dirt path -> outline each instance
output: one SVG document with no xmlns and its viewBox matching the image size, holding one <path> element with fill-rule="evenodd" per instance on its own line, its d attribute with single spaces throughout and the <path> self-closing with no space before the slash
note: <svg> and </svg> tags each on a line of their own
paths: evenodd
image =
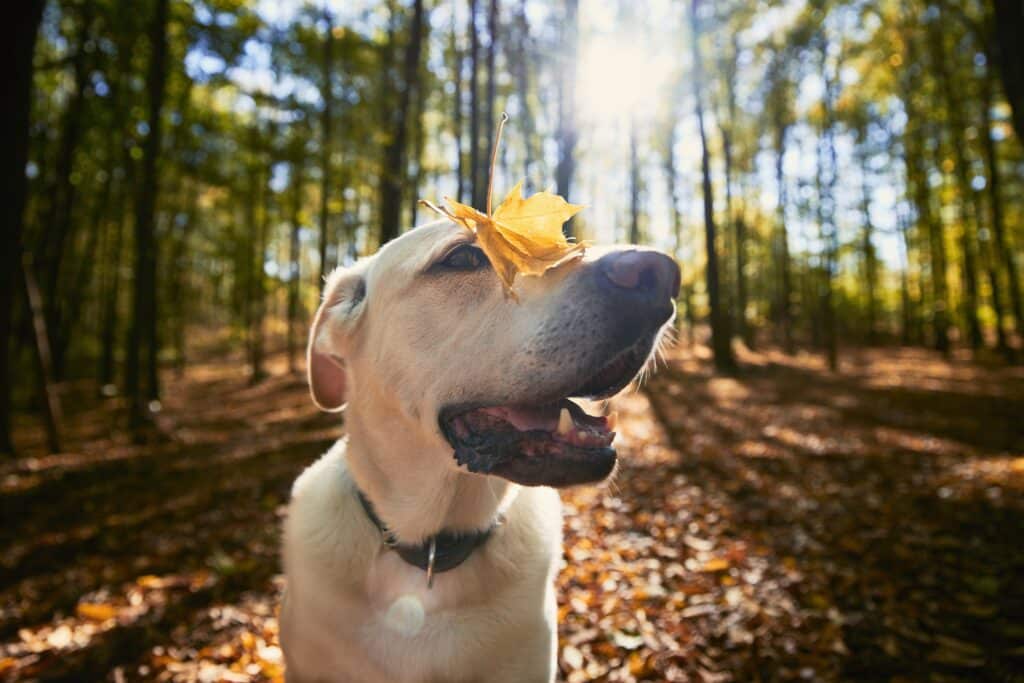
<svg viewBox="0 0 1024 683">
<path fill-rule="evenodd" d="M 833 377 L 808 358 L 749 354 L 738 378 L 713 378 L 701 357 L 679 351 L 643 391 L 615 401 L 621 415 L 622 467 L 611 484 L 566 492 L 566 560 L 559 577 L 563 674 L 566 680 L 734 680 L 1024 680 L 1024 467 L 1024 372 L 940 362 L 921 351 L 862 354 Z M 0 467 L 0 676 L 8 679 L 237 681 L 278 680 L 281 673 L 275 609 L 280 587 L 277 535 L 291 479 L 340 433 L 335 419 L 312 410 L 302 380 L 278 370 L 270 380 L 252 389 L 229 363 L 195 366 L 184 381 L 171 384 L 161 420 L 176 441 L 140 448 L 110 437 L 112 412 L 78 413 L 71 455 L 28 458 Z"/>
</svg>

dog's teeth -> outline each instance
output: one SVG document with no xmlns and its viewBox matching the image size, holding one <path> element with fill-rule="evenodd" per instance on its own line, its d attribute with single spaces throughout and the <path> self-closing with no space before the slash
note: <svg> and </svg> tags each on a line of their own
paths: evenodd
<svg viewBox="0 0 1024 683">
<path fill-rule="evenodd" d="M 613 411 L 606 416 L 606 427 L 608 431 L 613 431 L 617 425 L 618 415 L 617 411 Z"/>
<path fill-rule="evenodd" d="M 572 418 L 567 408 L 562 408 L 560 412 L 557 429 L 557 433 L 561 435 L 566 435 L 570 433 L 574 425 Z"/>
</svg>

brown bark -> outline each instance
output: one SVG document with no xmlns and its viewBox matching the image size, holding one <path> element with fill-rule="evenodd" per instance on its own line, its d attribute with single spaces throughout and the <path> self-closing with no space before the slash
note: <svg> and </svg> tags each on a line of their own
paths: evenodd
<svg viewBox="0 0 1024 683">
<path fill-rule="evenodd" d="M 995 256 L 1006 270 L 1011 311 L 1014 319 L 1015 328 L 1018 338 L 1024 340 L 1024 308 L 1017 269 L 1012 249 L 1007 240 L 1002 192 L 1002 181 L 996 142 L 992 135 L 991 109 L 993 104 L 992 72 L 988 71 L 982 79 L 982 104 L 981 108 L 982 122 L 982 141 L 987 172 L 987 189 L 991 222 L 993 231 Z"/>
<path fill-rule="evenodd" d="M 77 15 L 78 31 L 75 41 L 75 51 L 70 63 L 72 71 L 72 87 L 67 106 L 61 120 L 61 130 L 54 167 L 55 173 L 50 192 L 49 210 L 45 215 L 42 227 L 43 239 L 38 250 L 44 261 L 36 265 L 42 268 L 42 282 L 51 346 L 56 350 L 59 346 L 58 304 L 59 300 L 58 283 L 66 245 L 73 229 L 72 220 L 76 195 L 76 189 L 72 179 L 75 158 L 82 134 L 91 62 L 86 46 L 92 38 L 93 3 L 83 3 Z"/>
<path fill-rule="evenodd" d="M 139 436 L 141 430 L 149 421 L 147 399 L 159 394 L 156 360 L 157 356 L 157 244 L 155 238 L 155 216 L 158 188 L 157 165 L 161 147 L 162 117 L 167 71 L 167 28 L 169 17 L 169 0 L 155 0 L 150 27 L 150 56 L 147 81 L 148 116 L 148 130 L 143 143 L 143 153 L 139 196 L 136 204 L 135 227 L 135 252 L 132 331 L 127 353 L 125 374 L 132 430 Z M 147 387 L 143 388 L 140 380 L 143 368 L 140 361 L 144 357 L 148 363 Z"/>
<path fill-rule="evenodd" d="M 457 30 L 455 19 L 456 15 L 453 7 L 450 34 L 450 49 L 453 66 L 454 98 L 452 107 L 453 111 L 453 135 L 455 142 L 456 164 L 456 200 L 460 202 L 464 201 L 466 176 L 465 169 L 465 159 L 463 141 L 463 54 L 458 45 Z"/>
<path fill-rule="evenodd" d="M 926 145 L 925 118 L 921 115 L 915 102 L 915 88 L 909 70 L 905 70 L 902 82 L 902 97 L 907 118 L 904 145 L 904 159 L 907 170 L 907 188 L 917 216 L 917 223 L 920 234 L 925 235 L 928 244 L 932 306 L 931 314 L 934 348 L 944 354 L 949 354 L 950 342 L 948 334 L 948 288 L 946 278 L 947 259 L 942 224 L 934 215 L 924 156 Z M 905 42 L 905 63 L 912 64 L 917 63 L 916 37 L 908 33 L 908 38 Z"/>
<path fill-rule="evenodd" d="M 381 199 L 380 208 L 381 216 L 380 243 L 384 244 L 399 235 L 403 190 L 406 180 L 408 120 L 413 93 L 416 88 L 422 40 L 422 30 L 424 15 L 423 0 L 414 0 L 412 20 L 409 29 L 409 38 L 404 55 L 403 66 L 403 77 L 399 93 L 398 104 L 389 122 L 392 136 L 385 149 L 384 169 L 381 181 Z"/>
<path fill-rule="evenodd" d="M 484 119 L 486 130 L 484 142 L 488 150 L 493 147 L 496 115 L 495 111 L 496 99 L 496 62 L 498 35 L 498 0 L 490 0 L 487 18 L 488 32 L 488 46 L 486 56 L 486 67 L 487 80 Z M 489 172 L 486 160 L 487 156 L 483 154 L 483 161 L 479 173 L 482 186 L 487 187 Z M 482 204 L 475 204 L 475 206 L 482 206 Z"/>
<path fill-rule="evenodd" d="M 563 35 L 561 39 L 562 55 L 559 64 L 560 72 L 557 77 L 558 89 L 558 113 L 556 139 L 558 152 L 556 170 L 557 193 L 571 201 L 570 191 L 575 169 L 575 152 L 577 136 L 575 104 L 577 55 L 578 47 L 578 0 L 565 0 L 565 18 L 562 24 Z M 571 219 L 563 227 L 565 234 L 570 237 L 574 234 L 573 223 Z"/>
<path fill-rule="evenodd" d="M 714 211 L 710 169 L 710 156 L 704 123 L 703 84 L 703 70 L 699 40 L 700 35 L 698 14 L 700 0 L 691 0 L 689 11 L 694 69 L 692 81 L 698 129 L 702 152 L 701 159 L 706 252 L 707 256 L 706 273 L 706 282 L 709 301 L 713 356 L 716 369 L 721 372 L 734 371 L 736 366 L 731 347 L 727 318 L 720 309 L 720 299 Z"/>
<path fill-rule="evenodd" d="M 979 294 L 975 247 L 975 227 L 968 206 L 972 193 L 969 174 L 969 163 L 965 147 L 964 133 L 966 125 L 960 99 L 966 95 L 957 86 L 955 74 L 949 67 L 944 39 L 945 33 L 938 28 L 942 18 L 941 11 L 938 20 L 929 24 L 929 36 L 933 62 L 942 90 L 947 117 L 947 128 L 953 153 L 954 170 L 957 187 L 957 202 L 960 233 L 959 237 L 961 278 L 963 282 L 962 314 L 967 328 L 967 337 L 972 349 L 977 350 L 983 346 L 983 337 L 978 312 Z"/>
<path fill-rule="evenodd" d="M 332 80 L 333 58 L 333 16 L 326 6 L 323 15 L 326 26 L 321 63 L 321 96 L 323 100 L 323 108 L 321 112 L 321 183 L 320 194 L 319 279 L 316 284 L 318 292 L 323 285 L 328 271 L 327 256 L 327 248 L 329 239 L 330 221 L 329 204 L 332 178 L 331 169 L 331 157 L 333 145 L 333 95 Z"/>
<path fill-rule="evenodd" d="M 469 166 L 470 180 L 469 194 L 474 206 L 483 206 L 486 184 L 479 176 L 479 170 L 481 161 L 480 136 L 479 67 L 479 38 L 477 30 L 477 0 L 469 0 L 469 11 L 467 31 L 470 39 L 470 85 L 469 89 L 470 105 L 470 133 L 469 140 L 470 162 Z"/>
<path fill-rule="evenodd" d="M 632 244 L 641 244 L 640 221 L 640 173 L 638 155 L 637 126 L 635 117 L 631 117 L 629 125 L 629 157 L 630 161 L 629 168 L 630 208 L 630 226 L 628 242 Z"/>
<path fill-rule="evenodd" d="M 31 260 L 26 254 L 22 269 L 27 305 L 32 322 L 34 343 L 33 348 L 39 382 L 39 390 L 43 399 L 44 417 L 49 451 L 54 454 L 61 451 L 61 430 L 62 414 L 58 391 L 54 380 L 52 359 L 41 294 L 33 273 Z"/>
<path fill-rule="evenodd" d="M 1017 138 L 1024 141 L 1024 39 L 1024 3 L 1019 0 L 991 0 L 994 11 L 994 19 L 993 34 L 991 42 L 1005 92 L 1012 111 L 1012 122 Z"/>
</svg>

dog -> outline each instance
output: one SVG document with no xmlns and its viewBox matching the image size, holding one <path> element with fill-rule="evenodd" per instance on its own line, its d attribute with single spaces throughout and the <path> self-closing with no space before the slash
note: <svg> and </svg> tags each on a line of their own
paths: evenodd
<svg viewBox="0 0 1024 683">
<path fill-rule="evenodd" d="M 589 415 L 568 397 L 608 398 L 627 386 L 648 361 L 674 315 L 681 274 L 673 258 L 641 248 L 588 249 L 584 256 L 545 273 L 516 280 L 516 300 L 507 295 L 471 232 L 446 220 L 419 226 L 385 245 L 375 254 L 330 274 L 311 328 L 308 349 L 308 378 L 313 401 L 324 411 L 345 411 L 346 435 L 296 479 L 284 527 L 283 556 L 286 584 L 279 620 L 289 682 L 546 682 L 556 677 L 557 624 L 554 579 L 561 550 L 561 506 L 556 488 L 604 480 L 617 464 L 609 418 Z"/>
</svg>

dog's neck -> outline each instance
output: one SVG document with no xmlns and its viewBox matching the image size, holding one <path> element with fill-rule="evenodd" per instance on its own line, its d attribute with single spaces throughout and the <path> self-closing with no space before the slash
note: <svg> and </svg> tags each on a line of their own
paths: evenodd
<svg viewBox="0 0 1024 683">
<path fill-rule="evenodd" d="M 363 417 L 358 405 L 349 404 L 345 417 L 348 439 L 346 458 L 355 483 L 371 502 L 381 519 L 402 543 L 417 544 L 443 530 L 456 531 L 483 530 L 490 528 L 498 516 L 511 503 L 518 487 L 502 479 L 463 472 L 455 468 L 451 447 L 431 431 L 400 414 L 382 419 L 378 413 L 371 422 Z"/>
</svg>

